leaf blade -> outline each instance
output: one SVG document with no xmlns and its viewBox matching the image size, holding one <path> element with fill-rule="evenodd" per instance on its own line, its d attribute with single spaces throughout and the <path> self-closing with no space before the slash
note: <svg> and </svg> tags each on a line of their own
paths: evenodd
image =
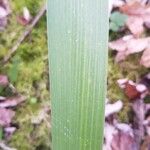
<svg viewBox="0 0 150 150">
<path fill-rule="evenodd" d="M 53 150 L 71 150 L 98 150 L 102 147 L 103 139 L 104 105 L 106 86 L 107 49 L 108 33 L 108 14 L 107 1 L 99 0 L 94 1 L 88 0 L 79 1 L 72 0 L 68 1 L 68 0 L 63 1 L 59 0 L 48 1 L 48 21 L 49 49 L 50 71 L 51 86 L 52 110 L 52 128 Z"/>
</svg>

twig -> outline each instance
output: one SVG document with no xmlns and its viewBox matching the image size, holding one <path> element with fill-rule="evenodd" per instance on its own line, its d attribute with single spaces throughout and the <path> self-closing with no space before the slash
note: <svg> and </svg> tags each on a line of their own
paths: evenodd
<svg viewBox="0 0 150 150">
<path fill-rule="evenodd" d="M 37 24 L 41 17 L 45 14 L 46 10 L 46 3 L 41 9 L 37 15 L 35 17 L 32 22 L 30 26 L 28 26 L 24 33 L 20 36 L 14 46 L 10 49 L 8 54 L 6 55 L 2 61 L 3 64 L 7 63 L 12 56 L 17 50 L 20 45 L 30 33 L 35 25 Z"/>
</svg>

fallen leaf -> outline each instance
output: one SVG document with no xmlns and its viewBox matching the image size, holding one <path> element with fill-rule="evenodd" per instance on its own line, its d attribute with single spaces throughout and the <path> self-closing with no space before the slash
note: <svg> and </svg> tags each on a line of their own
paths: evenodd
<svg viewBox="0 0 150 150">
<path fill-rule="evenodd" d="M 129 80 L 126 78 L 122 79 L 118 79 L 117 82 L 120 88 L 124 89 L 126 85 L 126 84 Z"/>
<path fill-rule="evenodd" d="M 125 14 L 129 16 L 127 20 L 127 26 L 131 32 L 133 34 L 137 37 L 138 37 L 143 33 L 144 29 L 144 24 L 149 24 L 150 22 L 150 5 L 144 5 L 140 2 L 142 1 L 130 1 L 124 4 L 124 5 L 120 7 L 120 11 Z"/>
<path fill-rule="evenodd" d="M 141 146 L 141 150 L 149 150 L 150 148 L 150 136 L 146 136 L 143 141 L 143 144 Z"/>
<path fill-rule="evenodd" d="M 129 16 L 126 22 L 126 24 L 128 28 L 131 32 L 132 34 L 137 36 L 138 37 L 144 32 L 143 19 L 142 18 L 130 16 L 130 18 Z"/>
<path fill-rule="evenodd" d="M 18 97 L 13 97 L 7 98 L 3 101 L 0 102 L 0 108 L 3 108 L 14 107 L 23 102 L 26 100 L 26 97 L 22 96 L 16 96 Z"/>
<path fill-rule="evenodd" d="M 126 84 L 124 91 L 126 95 L 130 100 L 134 100 L 140 98 L 141 93 L 138 91 L 137 90 L 135 85 L 131 85 L 129 82 L 127 83 Z"/>
<path fill-rule="evenodd" d="M 7 12 L 6 9 L 0 6 L 0 19 L 5 18 L 7 16 Z"/>
<path fill-rule="evenodd" d="M 143 125 L 144 121 L 146 112 L 145 105 L 143 101 L 144 100 L 138 99 L 140 100 L 134 101 L 133 105 L 132 103 L 132 108 L 135 115 L 134 117 L 133 124 L 134 133 L 136 142 L 140 144 L 142 140 L 144 137 L 145 130 L 144 127 L 144 123 Z"/>
<path fill-rule="evenodd" d="M 16 130 L 16 127 L 6 127 L 5 126 L 4 131 L 9 134 L 13 134 Z"/>
<path fill-rule="evenodd" d="M 9 81 L 8 82 L 8 77 L 5 75 L 0 75 L 0 85 L 4 86 L 8 85 Z"/>
<path fill-rule="evenodd" d="M 129 124 L 122 123 L 118 123 L 116 124 L 115 125 L 115 126 L 118 130 L 128 134 L 133 137 L 134 135 L 133 134 L 133 130 Z"/>
<path fill-rule="evenodd" d="M 131 35 L 127 35 L 129 36 L 124 36 L 124 37 L 119 39 L 115 41 L 110 42 L 109 44 L 109 48 L 113 49 L 111 50 L 115 50 L 119 53 L 116 56 L 116 61 L 119 62 L 125 59 L 128 55 L 141 52 L 147 49 L 148 49 L 150 43 L 150 37 L 140 38 L 136 38 Z M 143 54 L 143 57 L 141 63 L 142 64 L 144 64 L 144 66 L 149 67 L 149 64 L 143 62 L 147 60 L 148 58 L 149 60 L 148 54 L 150 55 L 148 50 Z"/>
<path fill-rule="evenodd" d="M 116 62 L 118 63 L 126 59 L 127 56 L 125 51 L 121 51 L 123 52 L 119 52 L 116 54 L 115 61 Z"/>
<path fill-rule="evenodd" d="M 12 121 L 13 118 L 15 114 L 15 112 L 9 109 L 1 108 L 0 109 L 0 125 L 3 126 L 9 126 Z"/>
<path fill-rule="evenodd" d="M 14 148 L 12 148 L 8 146 L 3 142 L 0 142 L 0 148 L 3 150 L 18 150 Z"/>
<path fill-rule="evenodd" d="M 126 53 L 127 55 L 140 52 L 144 50 L 146 48 L 147 48 L 150 43 L 150 39 L 149 37 L 147 38 L 135 38 L 131 35 L 126 35 L 128 36 L 124 36 L 124 37 L 117 40 L 113 41 L 109 43 L 109 47 L 114 50 L 116 50 L 120 52 L 122 51 L 126 51 Z"/>
<path fill-rule="evenodd" d="M 124 3 L 124 1 L 118 0 L 109 0 L 109 13 L 111 13 L 112 9 L 115 7 L 119 7 L 123 5 Z"/>
<path fill-rule="evenodd" d="M 24 7 L 23 10 L 23 17 L 26 21 L 30 22 L 31 18 L 31 15 L 29 9 L 26 7 Z"/>
<path fill-rule="evenodd" d="M 0 6 L 6 9 L 7 13 L 7 15 L 11 13 L 10 3 L 9 0 L 0 0 Z"/>
<path fill-rule="evenodd" d="M 5 127 L 4 130 L 4 135 L 5 139 L 9 140 L 12 136 L 14 132 L 15 132 L 17 128 L 15 127 Z"/>
<path fill-rule="evenodd" d="M 137 38 L 139 39 L 134 38 L 130 40 L 127 42 L 127 48 L 126 53 L 127 55 L 141 52 L 142 51 L 148 47 L 150 43 L 150 38 Z"/>
<path fill-rule="evenodd" d="M 10 12 L 10 8 L 8 0 L 0 0 L 0 30 L 4 30 L 7 24 L 8 15 L 9 15 L 11 11 Z"/>
<path fill-rule="evenodd" d="M 109 42 L 109 48 L 111 48 L 113 50 L 117 50 L 119 52 L 126 51 L 127 47 L 127 42 L 132 39 L 133 39 L 133 36 L 131 35 L 127 35 L 117 40 Z"/>
<path fill-rule="evenodd" d="M 108 104 L 110 103 L 106 104 L 105 109 L 105 117 L 111 116 L 110 115 L 118 112 L 122 109 L 123 105 L 122 101 L 117 101 L 117 102 L 113 104 Z"/>
<path fill-rule="evenodd" d="M 23 15 L 18 17 L 17 18 L 18 22 L 22 25 L 25 26 L 29 24 L 32 18 L 30 12 L 27 7 L 24 7 L 23 10 Z"/>
<path fill-rule="evenodd" d="M 147 15 L 145 14 L 149 15 L 149 5 L 143 5 L 140 1 L 134 0 L 130 0 L 132 1 L 129 1 L 120 7 L 120 11 L 123 13 L 128 15 L 139 16 L 139 17 L 142 16 Z"/>
<path fill-rule="evenodd" d="M 112 150 L 138 150 L 138 147 L 134 139 L 135 138 L 130 135 L 124 132 L 120 131 L 117 131 L 119 132 L 115 134 L 113 138 L 111 146 L 112 148 Z"/>
<path fill-rule="evenodd" d="M 116 130 L 114 126 L 106 122 L 104 128 L 104 132 L 105 144 L 104 142 L 105 146 L 105 149 L 103 150 L 113 150 L 111 149 L 111 145 L 113 138 L 113 136 L 116 132 Z"/>
<path fill-rule="evenodd" d="M 0 96 L 0 101 L 2 101 L 6 100 L 6 97 Z"/>
<path fill-rule="evenodd" d="M 136 100 L 140 98 L 143 99 L 149 94 L 147 86 L 141 83 L 136 84 L 136 82 L 135 84 L 132 80 L 124 79 L 119 79 L 117 82 L 120 88 L 124 90 L 125 95 L 130 99 L 128 100 Z"/>
</svg>

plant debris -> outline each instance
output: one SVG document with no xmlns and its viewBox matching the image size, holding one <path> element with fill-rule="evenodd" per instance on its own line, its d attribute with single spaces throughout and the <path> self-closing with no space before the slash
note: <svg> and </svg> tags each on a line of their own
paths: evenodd
<svg viewBox="0 0 150 150">
<path fill-rule="evenodd" d="M 46 6 L 45 1 L 27 0 L 17 0 L 13 1 L 7 0 L 0 0 L 0 32 L 1 36 L 0 43 L 0 62 L 1 66 L 0 77 L 0 138 L 1 142 L 0 145 L 0 149 L 9 150 L 13 150 L 12 146 L 17 149 L 33 150 L 34 149 L 50 149 L 51 145 L 50 138 L 50 117 L 48 107 L 50 110 L 49 101 L 49 94 L 47 64 L 47 53 L 46 20 L 45 11 L 46 13 Z"/>
<path fill-rule="evenodd" d="M 8 77 L 4 75 L 0 75 L 0 84 L 1 86 L 5 86 L 8 85 L 9 81 L 8 82 Z"/>
<path fill-rule="evenodd" d="M 130 32 L 131 34 L 126 35 L 121 38 L 111 42 L 109 44 L 110 49 L 116 50 L 118 52 L 116 56 L 116 62 L 119 62 L 125 60 L 127 56 L 128 56 L 135 53 L 143 52 L 143 53 L 141 57 L 141 60 L 138 62 L 142 65 L 147 68 L 149 68 L 150 66 L 150 37 L 148 36 L 143 36 L 144 33 L 147 28 L 149 29 L 150 25 L 150 4 L 146 5 L 146 2 L 135 0 L 131 1 L 127 1 L 127 2 L 122 4 L 119 8 L 119 11 L 114 12 L 111 14 L 118 13 L 122 13 L 122 15 L 126 15 L 127 17 L 126 22 L 120 25 L 122 26 L 124 25 Z M 117 18 L 123 18 L 121 16 Z M 110 28 L 111 26 L 112 22 L 111 24 L 110 22 Z M 110 19 L 111 21 L 111 16 Z"/>
<path fill-rule="evenodd" d="M 5 97 L 1 96 L 0 99 L 1 99 L 0 104 L 0 127 L 4 128 L 3 129 L 3 131 L 6 139 L 7 136 L 7 138 L 11 136 L 16 130 L 16 127 L 15 127 L 11 125 L 13 121 L 13 119 L 15 116 L 15 111 L 11 108 L 15 107 L 21 103 L 26 100 L 26 97 L 20 95 L 16 96 L 10 97 Z M 0 75 L 0 86 L 8 86 L 9 84 L 8 77 L 4 75 Z"/>
<path fill-rule="evenodd" d="M 131 106 L 134 113 L 134 119 L 131 125 L 128 124 L 119 122 L 118 121 L 115 115 L 123 108 L 116 104 L 122 102 L 120 101 L 119 101 L 114 104 L 112 104 L 106 103 L 106 108 L 105 119 L 105 126 L 104 139 L 105 137 L 104 148 L 107 150 L 127 150 L 125 149 L 132 150 L 136 150 L 141 149 L 139 148 L 144 146 L 142 145 L 141 144 L 144 139 L 145 139 L 147 134 L 149 135 L 150 133 L 150 128 L 149 123 L 150 125 L 150 120 L 149 118 L 150 116 L 146 118 L 147 113 L 150 111 L 150 106 L 149 104 L 145 104 L 143 100 L 141 99 L 137 99 L 137 100 L 133 102 Z M 110 106 L 108 105 L 111 105 L 111 110 L 117 110 L 112 112 L 114 113 L 107 113 L 110 112 Z M 108 115 L 106 115 L 106 114 L 110 114 Z"/>
<path fill-rule="evenodd" d="M 124 92 L 129 99 L 132 100 L 138 99 L 141 98 L 145 98 L 148 94 L 149 96 L 149 91 L 147 87 L 145 87 L 147 86 L 141 83 L 137 84 L 132 81 L 133 80 L 124 79 L 120 79 L 117 81 L 120 88 L 124 89 Z"/>
<path fill-rule="evenodd" d="M 118 51 L 117 55 L 116 56 L 116 62 L 119 62 L 125 60 L 127 56 L 129 56 L 131 54 L 138 53 L 144 51 L 140 61 L 138 62 L 140 63 L 144 66 L 148 68 L 150 67 L 150 62 L 149 64 L 150 56 L 149 48 L 150 42 L 150 37 L 144 38 L 136 38 L 132 36 L 134 35 L 126 35 L 128 36 L 124 36 L 124 37 L 119 39 L 115 41 L 113 41 L 109 43 L 109 47 L 114 50 Z"/>
<path fill-rule="evenodd" d="M 107 106 L 107 105 L 111 105 L 111 109 L 117 111 L 115 111 L 109 115 L 105 115 L 106 119 L 105 117 L 106 123 L 105 121 L 105 126 L 104 139 L 105 137 L 104 148 L 106 150 L 127 150 L 125 149 L 132 150 L 136 150 L 138 149 L 138 145 L 135 140 L 134 130 L 130 127 L 130 125 L 123 123 L 119 123 L 114 116 L 115 113 L 118 113 L 118 109 L 120 111 L 122 107 L 121 107 L 116 103 L 121 103 L 121 105 L 124 105 L 120 102 L 122 101 L 119 101 L 115 103 L 117 104 L 111 104 L 107 103 L 106 106 L 106 113 L 104 114 L 108 114 L 110 108 L 108 107 Z M 111 122 L 109 121 L 110 119 L 111 121 Z"/>
<path fill-rule="evenodd" d="M 18 149 L 8 147 L 4 142 L 0 142 L 0 148 L 3 150 L 16 150 Z"/>
<path fill-rule="evenodd" d="M 15 112 L 9 109 L 1 108 L 0 109 L 0 126 L 6 127 L 4 126 L 10 126 L 10 122 L 11 123 L 13 118 L 15 114 Z"/>
<path fill-rule="evenodd" d="M 112 91 L 119 95 L 122 94 L 120 100 L 113 99 L 113 101 L 107 101 L 105 108 L 105 116 L 104 149 L 107 150 L 149 150 L 150 148 L 150 74 L 149 70 L 150 66 L 150 38 L 149 34 L 150 24 L 150 0 L 125 0 L 114 1 L 112 0 L 110 10 L 110 35 L 111 35 L 109 44 L 111 61 L 113 66 L 110 71 L 109 79 L 108 77 L 109 84 L 113 84 L 117 90 Z M 129 120 L 125 121 L 122 121 L 121 115 L 124 110 Z M 109 98 L 113 97 L 113 94 L 109 94 Z M 129 112 L 125 111 L 126 107 L 128 107 Z M 120 24 L 116 23 L 119 22 L 121 17 L 121 22 Z M 126 16 L 123 20 L 122 16 Z M 117 24 L 117 27 L 113 25 Z M 116 68 L 121 70 L 115 70 Z"/>
<path fill-rule="evenodd" d="M 20 24 L 24 26 L 28 25 L 31 21 L 32 18 L 30 12 L 27 7 L 24 7 L 23 10 L 23 15 L 18 17 L 17 19 Z"/>
<path fill-rule="evenodd" d="M 0 31 L 5 29 L 6 26 L 8 21 L 8 16 L 10 13 L 11 12 L 8 0 L 0 0 Z"/>
</svg>

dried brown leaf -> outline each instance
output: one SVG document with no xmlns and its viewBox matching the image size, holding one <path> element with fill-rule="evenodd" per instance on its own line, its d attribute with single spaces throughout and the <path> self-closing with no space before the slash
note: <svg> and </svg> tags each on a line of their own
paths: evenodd
<svg viewBox="0 0 150 150">
<path fill-rule="evenodd" d="M 118 101 L 113 104 L 108 104 L 110 103 L 106 104 L 105 109 L 105 117 L 107 117 L 115 113 L 117 113 L 121 110 L 123 106 L 123 102 L 119 100 L 120 101 Z"/>
<path fill-rule="evenodd" d="M 117 63 L 122 61 L 126 59 L 127 55 L 126 55 L 125 51 L 121 52 L 118 52 L 115 58 L 115 62 L 117 62 Z"/>
<path fill-rule="evenodd" d="M 139 37 L 144 31 L 144 25 L 143 27 L 144 22 L 142 18 L 138 17 L 129 16 L 127 20 L 126 24 L 128 28 L 131 32 L 131 33 L 137 37 Z"/>
<path fill-rule="evenodd" d="M 12 121 L 13 118 L 15 114 L 15 112 L 9 109 L 1 108 L 0 109 L 0 125 L 3 126 L 9 126 Z"/>
<path fill-rule="evenodd" d="M 138 147 L 134 139 L 135 138 L 130 135 L 124 132 L 120 131 L 118 131 L 118 133 L 114 135 L 111 146 L 112 148 L 112 150 L 137 150 L 138 148 Z"/>
<path fill-rule="evenodd" d="M 141 146 L 141 150 L 149 150 L 150 148 L 150 136 L 149 136 L 145 137 L 145 138 L 142 145 Z"/>
<path fill-rule="evenodd" d="M 0 148 L 3 150 L 18 150 L 14 148 L 12 148 L 8 146 L 3 142 L 1 140 L 0 144 Z"/>
<path fill-rule="evenodd" d="M 3 108 L 14 107 L 26 100 L 26 97 L 22 96 L 20 96 L 16 97 L 6 98 L 6 100 L 1 102 L 0 103 L 0 108 Z"/>
<path fill-rule="evenodd" d="M 109 47 L 114 50 L 118 51 L 118 53 L 116 57 L 116 61 L 118 62 L 124 60 L 127 56 L 131 54 L 138 53 L 148 48 L 150 43 L 150 39 L 149 37 L 145 38 L 135 38 L 131 36 L 124 36 L 124 37 L 119 39 L 115 41 L 113 41 L 109 43 Z"/>
<path fill-rule="evenodd" d="M 5 75 L 0 75 L 0 85 L 4 86 L 8 85 L 9 81 L 8 82 L 8 77 Z"/>
<path fill-rule="evenodd" d="M 112 40 L 109 44 L 109 48 L 111 48 L 111 49 L 119 51 L 119 52 L 126 51 L 127 47 L 127 43 L 128 41 L 133 39 L 134 37 L 131 35 L 127 35 L 117 40 L 113 41 Z"/>
<path fill-rule="evenodd" d="M 29 24 L 32 18 L 29 10 L 27 7 L 24 7 L 23 10 L 23 15 L 18 17 L 17 16 L 17 20 L 21 25 L 25 26 Z"/>
<path fill-rule="evenodd" d="M 7 12 L 5 8 L 1 6 L 0 7 L 0 17 L 1 19 L 7 16 Z"/>
<path fill-rule="evenodd" d="M 140 52 L 147 48 L 150 42 L 150 38 L 134 38 L 130 40 L 128 40 L 127 44 L 127 48 L 126 53 L 127 55 Z"/>
<path fill-rule="evenodd" d="M 9 14 L 11 13 L 10 3 L 9 0 L 0 0 L 0 6 L 1 6 L 6 9 L 8 15 Z"/>
<path fill-rule="evenodd" d="M 145 132 L 143 123 L 145 118 L 145 105 L 142 99 L 141 101 L 140 99 L 136 101 L 135 101 L 132 106 L 135 116 L 134 117 L 133 125 L 135 138 L 136 142 L 140 144 L 142 140 L 144 137 L 144 132 Z"/>
<path fill-rule="evenodd" d="M 127 3 L 120 7 L 120 11 L 125 14 L 129 16 L 129 17 L 126 22 L 127 26 L 131 32 L 133 34 L 137 37 L 138 37 L 143 33 L 144 29 L 144 24 L 149 24 L 150 22 L 150 5 L 143 5 L 141 2 L 137 1 L 131 1 Z"/>
<path fill-rule="evenodd" d="M 10 11 L 9 1 L 7 0 L 0 0 L 0 30 L 4 30 L 7 24 L 7 20 L 8 20 L 7 16 L 10 14 L 11 10 Z"/>
<path fill-rule="evenodd" d="M 120 11 L 124 13 L 124 14 L 137 16 L 142 15 L 146 13 L 145 8 L 148 7 L 141 4 L 141 3 L 134 0 L 133 1 L 129 1 L 131 2 L 126 3 L 122 6 L 120 7 Z"/>
</svg>

